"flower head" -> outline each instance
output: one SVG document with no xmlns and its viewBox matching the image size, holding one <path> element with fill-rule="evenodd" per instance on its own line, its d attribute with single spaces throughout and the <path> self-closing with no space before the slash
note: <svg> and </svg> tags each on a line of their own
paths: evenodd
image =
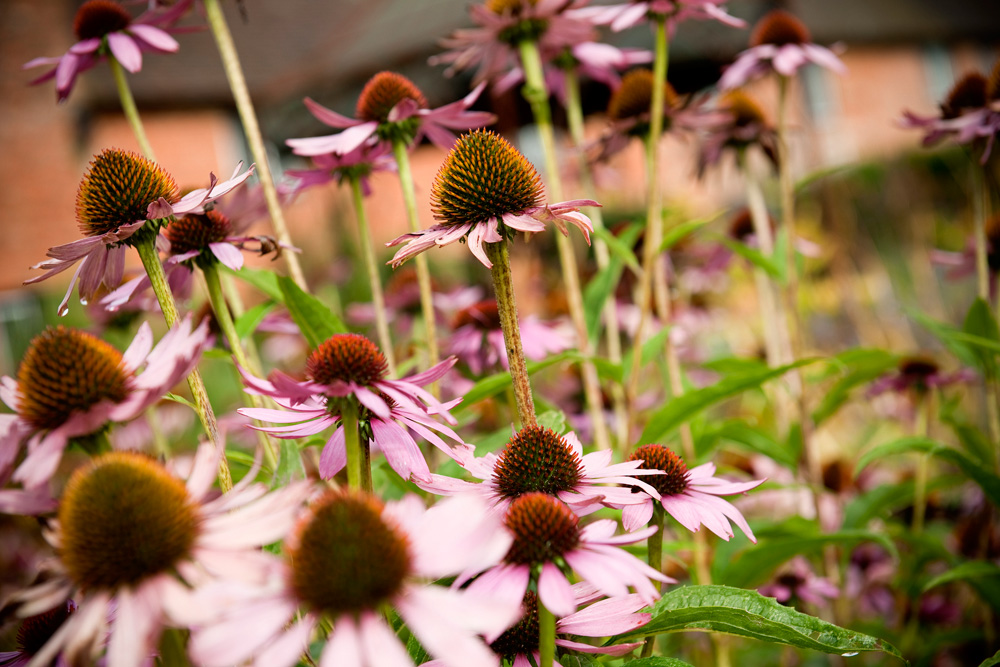
<svg viewBox="0 0 1000 667">
<path fill-rule="evenodd" d="M 589 7 L 574 11 L 576 14 L 586 16 L 599 25 L 609 25 L 613 31 L 618 32 L 634 26 L 650 18 L 665 22 L 671 35 L 679 23 L 687 19 L 702 20 L 715 20 L 732 27 L 741 28 L 747 26 L 744 21 L 727 13 L 724 8 L 727 0 L 634 0 L 631 2 L 617 5 Z"/>
<path fill-rule="evenodd" d="M 768 121 L 762 109 L 756 101 L 744 92 L 737 90 L 726 92 L 720 99 L 716 108 L 722 113 L 718 125 L 710 128 L 699 153 L 698 172 L 700 177 L 707 167 L 718 163 L 726 149 L 741 153 L 753 145 L 759 146 L 770 161 L 777 167 L 777 131 Z"/>
<path fill-rule="evenodd" d="M 175 181 L 168 173 L 152 161 L 137 154 L 117 149 L 106 149 L 92 160 L 78 190 L 76 213 L 83 239 L 49 249 L 47 256 L 51 258 L 31 267 L 47 271 L 43 275 L 27 280 L 24 284 L 33 284 L 47 279 L 67 269 L 82 260 L 59 307 L 59 314 L 64 315 L 68 310 L 66 305 L 78 278 L 81 301 L 86 302 L 92 299 L 102 284 L 110 290 L 117 289 L 122 281 L 126 246 L 154 240 L 165 219 L 173 215 L 204 212 L 206 206 L 244 182 L 253 171 L 253 166 L 241 175 L 239 165 L 230 180 L 219 184 L 213 173 L 209 188 L 195 190 L 180 199 Z"/>
<path fill-rule="evenodd" d="M 205 443 L 198 451 L 186 482 L 154 460 L 136 452 L 113 452 L 101 455 L 74 473 L 60 502 L 58 521 L 51 539 L 58 545 L 58 557 L 46 582 L 16 595 L 21 615 L 31 615 L 51 608 L 72 596 L 79 606 L 33 657 L 38 664 L 47 664 L 60 652 L 70 664 L 91 662 L 99 651 L 108 618 L 111 623 L 106 660 L 110 667 L 138 665 L 153 653 L 163 624 L 175 621 L 191 591 L 212 580 L 260 577 L 259 547 L 282 538 L 292 524 L 295 511 L 304 499 L 309 488 L 300 482 L 267 495 L 263 487 L 252 483 L 256 468 L 227 495 L 212 499 L 210 493 L 219 456 L 213 445 Z"/>
<path fill-rule="evenodd" d="M 962 369 L 952 372 L 945 372 L 931 356 L 919 355 L 901 358 L 896 370 L 881 377 L 869 387 L 868 396 L 876 396 L 887 392 L 906 393 L 922 398 L 929 390 L 954 384 L 975 380 L 975 374 L 969 369 Z"/>
<path fill-rule="evenodd" d="M 542 204 L 543 188 L 538 173 L 525 157 L 499 135 L 486 131 L 475 131 L 461 136 L 440 169 L 432 186 L 431 199 L 433 214 L 439 224 L 422 231 L 403 235 L 387 244 L 391 247 L 405 243 L 390 262 L 395 267 L 426 249 L 467 239 L 471 252 L 488 268 L 492 267 L 482 243 L 496 243 L 511 239 L 518 231 L 539 232 L 545 229 L 544 223 L 552 221 L 563 234 L 567 234 L 566 221 L 577 226 L 589 241 L 589 234 L 593 229 L 590 219 L 577 210 L 583 206 L 600 206 L 592 200 L 575 200 L 548 205 Z"/>
<path fill-rule="evenodd" d="M 754 27 L 750 41 L 750 48 L 738 55 L 736 61 L 726 69 L 718 84 L 723 90 L 743 87 L 750 81 L 773 72 L 786 77 L 793 76 L 800 68 L 809 63 L 817 64 L 839 74 L 847 71 L 842 62 L 831 50 L 813 43 L 808 28 L 797 18 L 785 10 L 773 10 L 761 18 Z"/>
<path fill-rule="evenodd" d="M 311 632 L 323 618 L 335 624 L 320 658 L 321 664 L 353 665 L 412 664 L 403 645 L 382 618 L 383 604 L 393 607 L 422 645 L 449 667 L 495 666 L 499 663 L 478 635 L 497 636 L 517 617 L 490 603 L 489 598 L 426 584 L 422 581 L 455 574 L 465 567 L 477 569 L 499 557 L 510 541 L 497 520 L 471 499 L 455 499 L 426 511 L 415 496 L 385 505 L 373 496 L 350 492 L 329 491 L 314 502 L 285 543 L 287 559 L 274 564 L 275 575 L 266 587 L 247 588 L 238 610 L 221 608 L 192 632 L 191 651 L 197 663 L 210 667 L 241 663 L 254 654 L 262 664 L 290 664 L 305 649 Z M 285 631 L 286 624 L 300 608 L 306 612 Z M 248 619 L 257 630 L 246 633 Z"/>
<path fill-rule="evenodd" d="M 0 666 L 7 667 L 26 667 L 72 613 L 76 611 L 77 606 L 71 599 L 45 612 L 24 619 L 17 633 L 17 651 L 0 652 Z"/>
<path fill-rule="evenodd" d="M 627 595 L 631 586 L 646 604 L 650 604 L 659 596 L 650 579 L 670 583 L 674 581 L 618 547 L 644 539 L 657 529 L 651 528 L 623 536 L 614 536 L 617 523 L 611 520 L 600 520 L 583 527 L 576 513 L 558 498 L 543 492 L 528 492 L 511 501 L 503 522 L 514 539 L 501 564 L 487 571 L 469 585 L 469 592 L 495 591 L 504 595 L 510 605 L 520 606 L 533 574 L 537 572 L 537 589 L 540 602 L 557 617 L 567 616 L 576 611 L 578 602 L 564 571 L 575 571 L 581 581 L 588 583 L 607 596 Z"/>
<path fill-rule="evenodd" d="M 382 144 L 390 146 L 397 140 L 413 146 L 425 136 L 441 148 L 450 149 L 456 138 L 453 130 L 465 130 L 481 127 L 495 122 L 494 114 L 469 110 L 484 89 L 480 85 L 463 99 L 436 109 L 430 109 L 424 95 L 414 83 L 398 73 L 384 71 L 377 74 L 366 84 L 357 103 L 356 118 L 352 119 L 332 111 L 309 98 L 304 99 L 306 106 L 320 122 L 345 131 L 337 134 L 312 138 L 290 139 L 286 142 L 297 155 L 316 156 L 329 154 L 346 155 L 363 146 L 373 147 Z"/>
<path fill-rule="evenodd" d="M 664 474 L 649 478 L 649 482 L 660 493 L 659 501 L 664 510 L 690 531 L 697 532 L 702 524 L 727 542 L 734 534 L 730 521 L 738 525 L 751 541 L 757 542 L 752 531 L 740 511 L 719 496 L 742 494 L 762 484 L 764 480 L 745 482 L 729 482 L 714 477 L 715 464 L 707 463 L 689 470 L 684 461 L 669 449 L 657 444 L 642 445 L 630 455 L 629 461 L 642 461 L 642 468 L 661 470 Z M 630 531 L 648 523 L 653 513 L 653 498 L 647 497 L 643 503 L 624 507 L 622 517 L 624 526 Z"/>
<path fill-rule="evenodd" d="M 827 579 L 816 575 L 807 560 L 801 556 L 795 556 L 773 580 L 758 589 L 759 594 L 768 597 L 773 597 L 780 603 L 790 606 L 798 601 L 818 606 L 826 606 L 830 600 L 840 596 L 840 590 Z"/>
<path fill-rule="evenodd" d="M 337 427 L 321 453 L 320 474 L 329 479 L 347 465 L 344 427 L 341 423 L 341 413 L 348 400 L 359 408 L 363 432 L 370 442 L 384 453 L 391 467 L 406 480 L 413 474 L 429 474 L 429 468 L 416 442 L 407 429 L 412 430 L 452 457 L 471 448 L 450 428 L 434 419 L 438 416 L 449 424 L 457 423 L 447 411 L 460 401 L 441 403 L 422 387 L 443 377 L 456 361 L 454 356 L 421 373 L 398 380 L 388 379 L 386 358 L 374 343 L 359 334 L 339 334 L 331 337 L 312 352 L 306 363 L 306 380 L 299 382 L 279 371 L 273 371 L 267 380 L 261 380 L 241 370 L 248 392 L 272 396 L 285 410 L 245 408 L 239 410 L 240 414 L 265 422 L 277 423 L 282 426 L 254 427 L 280 438 L 297 438 L 318 433 L 331 426 Z M 449 446 L 438 434 L 452 440 L 457 446 Z"/>
<path fill-rule="evenodd" d="M 363 194 L 367 196 L 371 194 L 369 177 L 373 172 L 394 170 L 396 167 L 391 155 L 391 147 L 383 142 L 373 145 L 363 144 L 344 154 L 332 152 L 311 157 L 315 167 L 310 169 L 287 170 L 286 175 L 295 181 L 291 189 L 296 193 L 311 187 L 334 181 L 341 185 L 346 180 L 358 179 L 361 185 Z"/>
<path fill-rule="evenodd" d="M 113 423 L 130 421 L 144 412 L 195 367 L 209 341 L 206 323 L 193 330 L 189 318 L 174 326 L 154 348 L 152 330 L 144 323 L 124 354 L 88 333 L 62 326 L 49 329 L 33 339 L 14 379 L 6 376 L 0 379 L 0 398 L 18 414 L 5 433 L 0 432 L 0 444 L 17 451 L 20 442 L 27 440 L 27 456 L 14 474 L 14 479 L 29 487 L 35 487 L 47 481 L 57 466 L 63 450 L 71 439 L 82 438 L 101 432 Z"/>
<path fill-rule="evenodd" d="M 58 100 L 63 102 L 70 93 L 78 75 L 94 66 L 109 55 L 113 57 L 129 72 L 136 73 L 142 68 L 142 51 L 168 53 L 178 51 L 179 45 L 166 31 L 154 25 L 160 19 L 155 12 L 149 12 L 134 20 L 121 4 L 112 0 L 88 0 L 78 10 L 74 20 L 74 32 L 79 40 L 61 57 L 43 57 L 34 59 L 25 64 L 24 69 L 51 64 L 56 66 L 30 83 L 37 84 L 54 78 Z"/>
</svg>

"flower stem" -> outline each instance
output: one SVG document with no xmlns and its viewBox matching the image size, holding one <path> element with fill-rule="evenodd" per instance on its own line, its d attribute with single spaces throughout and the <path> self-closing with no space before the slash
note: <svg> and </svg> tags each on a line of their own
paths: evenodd
<svg viewBox="0 0 1000 667">
<path fill-rule="evenodd" d="M 130 126 L 142 152 L 147 159 L 155 161 L 154 152 L 145 132 L 135 101 L 130 89 L 124 69 L 114 56 L 109 54 L 108 60 L 120 99 L 122 110 Z"/>
<path fill-rule="evenodd" d="M 213 264 L 203 270 L 210 302 L 217 321 L 227 340 L 230 348 L 239 366 L 256 375 L 262 375 L 261 369 L 249 360 L 244 350 L 242 342 L 237 331 L 224 295 L 218 268 Z M 266 462 L 272 471 L 277 471 L 278 458 L 277 447 L 265 431 L 257 431 L 259 441 L 263 447 Z M 249 402 L 250 407 L 257 408 L 264 408 L 263 396 L 243 392 L 244 400 Z"/>
<path fill-rule="evenodd" d="M 435 314 L 433 302 L 433 292 L 428 261 L 426 255 L 420 254 L 415 257 L 418 283 L 428 357 L 428 367 L 435 365 L 439 360 Z M 411 232 L 418 232 L 421 228 L 416 200 L 414 179 L 412 174 L 407 145 L 402 138 L 393 139 L 393 149 Z"/>
<path fill-rule="evenodd" d="M 989 195 L 985 185 L 985 177 L 984 168 L 974 160 L 971 169 L 973 185 L 972 189 L 975 259 L 977 282 L 977 295 L 988 303 L 990 298 L 988 252 L 988 244 L 985 230 L 986 208 Z"/>
<path fill-rule="evenodd" d="M 232 36 L 218 0 L 203 0 L 207 21 L 215 39 L 220 56 L 256 167 L 256 171 L 276 235 L 282 243 L 293 246 L 278 196 L 259 125 Z M 284 256 L 292 278 L 301 289 L 309 291 L 297 253 L 287 251 Z"/>
<path fill-rule="evenodd" d="M 659 502 L 654 501 L 653 508 L 653 513 L 650 523 L 657 528 L 656 532 L 648 537 L 647 544 L 647 559 L 650 566 L 658 572 L 662 572 L 662 553 L 664 526 L 664 511 Z M 648 636 L 641 652 L 643 658 L 651 656 L 655 647 L 656 635 Z M 660 581 L 654 581 L 653 584 L 659 592 L 662 586 Z"/>
<path fill-rule="evenodd" d="M 508 250 L 507 240 L 496 243 L 485 243 L 486 253 L 493 265 L 491 271 L 493 279 L 500 323 L 502 328 L 519 418 L 522 428 L 537 425 L 531 387 L 522 346 Z"/>
<path fill-rule="evenodd" d="M 539 667 L 552 667 L 554 663 L 555 655 L 556 621 L 555 617 L 551 611 L 547 609 L 539 597 L 538 604 L 539 630 L 539 648 L 540 656 Z"/>
<path fill-rule="evenodd" d="M 371 288 L 373 305 L 375 312 L 376 328 L 381 348 L 387 361 L 390 377 L 397 377 L 394 350 L 386 314 L 384 295 L 368 219 L 365 207 L 364 198 L 359 177 L 351 176 L 350 181 L 353 201 L 357 219 L 363 258 L 368 272 L 369 281 Z"/>
<path fill-rule="evenodd" d="M 579 154 L 580 179 L 585 198 L 596 199 L 596 189 L 589 161 L 584 153 L 585 137 L 584 117 L 582 108 L 579 79 L 574 68 L 566 68 L 564 72 L 566 96 L 566 114 L 571 137 Z M 622 356 L 620 326 L 615 299 L 613 292 L 605 302 L 603 309 L 603 315 L 605 326 L 605 336 L 609 360 L 615 364 L 621 364 Z M 619 383 L 612 383 L 610 389 L 616 425 L 616 438 L 620 447 L 627 447 L 629 438 L 629 426 L 623 385 Z M 606 243 L 601 237 L 595 236 L 593 246 L 598 268 L 602 271 L 606 270 L 610 263 L 610 254 Z M 594 208 L 590 216 L 595 229 L 605 229 L 601 208 Z"/>
<path fill-rule="evenodd" d="M 572 244 L 568 237 L 555 234 L 570 315 L 577 336 L 579 350 L 584 359 L 581 363 L 581 370 L 587 407 L 593 429 L 596 446 L 601 450 L 610 449 L 610 441 L 602 408 L 603 404 L 596 367 L 592 361 L 593 348 L 588 335 L 578 268 Z M 530 104 L 543 149 L 545 159 L 546 183 L 550 197 L 558 202 L 563 200 L 561 178 L 547 90 L 545 85 L 543 67 L 537 44 L 530 40 L 522 40 L 519 45 L 522 68 L 525 75 L 524 97 Z"/>
<path fill-rule="evenodd" d="M 352 398 L 348 398 L 344 403 L 341 413 L 341 420 L 345 433 L 345 443 L 347 463 L 348 484 L 350 488 L 367 492 L 372 492 L 372 482 L 370 466 L 370 459 L 368 443 L 360 441 L 358 409 Z"/>
<path fill-rule="evenodd" d="M 927 503 L 927 487 L 929 472 L 930 453 L 924 452 L 918 454 L 917 465 L 914 481 L 914 509 L 912 521 L 912 531 L 914 535 L 922 534 L 925 522 Z M 921 396 L 917 408 L 917 423 L 915 429 L 915 435 L 930 438 L 931 420 L 934 408 L 935 396 L 933 388 L 927 390 L 926 395 Z"/>
<path fill-rule="evenodd" d="M 220 453 L 218 479 L 223 492 L 231 491 L 233 485 L 232 478 L 224 451 L 224 444 L 219 435 L 217 422 L 200 372 L 196 367 L 188 376 L 187 380 L 200 421 L 210 440 Z M 174 299 L 155 248 L 155 239 L 153 235 L 143 234 L 135 246 L 149 278 L 151 285 L 160 305 L 167 325 L 172 328 L 178 321 L 179 316 Z"/>
</svg>

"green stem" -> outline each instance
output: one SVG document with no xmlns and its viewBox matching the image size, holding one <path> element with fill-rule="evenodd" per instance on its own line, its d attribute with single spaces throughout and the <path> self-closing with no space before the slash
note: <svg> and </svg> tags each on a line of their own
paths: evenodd
<svg viewBox="0 0 1000 667">
<path fill-rule="evenodd" d="M 921 535 L 924 529 L 927 503 L 927 486 L 929 475 L 930 453 L 918 453 L 917 465 L 914 482 L 914 510 L 912 522 L 912 531 L 914 535 Z M 920 396 L 917 408 L 917 423 L 915 427 L 915 435 L 930 438 L 931 419 L 934 408 L 934 389 L 928 389 L 926 395 Z"/>
<path fill-rule="evenodd" d="M 584 151 L 585 141 L 585 129 L 579 81 L 576 71 L 567 67 L 564 71 L 566 96 L 566 114 L 571 137 L 579 155 L 580 180 L 585 198 L 596 199 L 596 189 L 589 161 Z M 622 358 L 620 326 L 614 294 L 610 294 L 603 307 L 603 317 L 605 325 L 605 337 L 609 360 L 615 364 L 621 364 Z M 616 438 L 620 447 L 628 446 L 629 429 L 624 390 L 622 383 L 611 383 L 610 389 L 616 425 Z M 607 244 L 598 236 L 594 236 L 593 246 L 598 268 L 603 271 L 610 265 L 610 255 Z M 591 213 L 590 217 L 596 230 L 605 228 L 602 209 L 596 207 Z"/>
<path fill-rule="evenodd" d="M 154 152 L 145 132 L 135 101 L 130 89 L 124 69 L 114 56 L 109 54 L 107 59 L 115 82 L 123 112 L 130 126 L 142 152 L 147 159 L 155 161 Z"/>
<path fill-rule="evenodd" d="M 203 270 L 210 301 L 216 320 L 227 339 L 231 350 L 239 366 L 256 375 L 261 375 L 261 369 L 251 362 L 244 351 L 243 344 L 237 331 L 224 295 L 218 268 L 213 264 Z M 259 441 L 263 447 L 266 462 L 272 471 L 277 471 L 278 458 L 277 447 L 268 434 L 263 431 L 257 431 Z M 248 402 L 250 407 L 259 409 L 265 407 L 262 396 L 243 392 L 244 400 Z"/>
<path fill-rule="evenodd" d="M 428 367 L 437 364 L 439 360 L 435 314 L 433 302 L 433 291 L 428 261 L 426 255 L 420 254 L 415 257 L 417 275 L 428 357 Z M 400 138 L 393 140 L 393 150 L 398 169 L 400 182 L 407 214 L 410 232 L 418 232 L 421 228 L 415 193 L 415 184 L 412 172 L 406 143 Z"/>
<path fill-rule="evenodd" d="M 653 513 L 650 524 L 658 529 L 647 539 L 647 559 L 650 567 L 658 572 L 662 572 L 662 551 L 664 532 L 664 510 L 658 502 L 654 502 Z M 647 637 L 641 653 L 642 658 L 651 656 L 655 647 L 656 635 Z M 654 581 L 653 584 L 659 592 L 662 586 L 660 581 Z"/>
<path fill-rule="evenodd" d="M 232 477 L 224 451 L 224 444 L 220 437 L 217 422 L 199 369 L 195 368 L 188 376 L 187 380 L 200 421 L 210 440 L 220 453 L 218 478 L 222 492 L 228 492 L 233 486 Z M 168 326 L 172 327 L 178 322 L 179 316 L 174 299 L 155 248 L 155 237 L 145 233 L 135 247 L 143 264 Z"/>
<path fill-rule="evenodd" d="M 207 21 L 215 39 L 220 56 L 244 130 L 272 223 L 276 235 L 281 242 L 293 247 L 268 161 L 263 139 L 255 111 L 232 36 L 218 0 L 203 0 Z M 308 286 L 296 252 L 285 252 L 284 256 L 292 278 L 300 288 L 308 292 Z"/>
<path fill-rule="evenodd" d="M 985 183 L 985 170 L 974 159 L 971 170 L 973 185 L 972 191 L 973 205 L 973 216 L 976 274 L 977 278 L 977 295 L 988 303 L 990 298 L 989 287 L 988 244 L 985 230 L 986 208 L 989 195 Z"/>
<path fill-rule="evenodd" d="M 537 425 L 531 387 L 522 346 L 508 250 L 507 240 L 496 243 L 486 243 L 485 249 L 492 266 L 491 271 L 493 279 L 499 316 L 503 333 L 518 414 L 522 427 Z"/>
<path fill-rule="evenodd" d="M 372 493 L 372 483 L 368 443 L 360 441 L 358 409 L 353 399 L 349 397 L 343 402 L 343 407 L 341 411 L 341 422 L 345 432 L 345 443 L 347 462 L 348 485 L 352 489 Z"/>
<path fill-rule="evenodd" d="M 556 622 L 554 614 L 545 607 L 540 598 L 538 601 L 539 631 L 539 646 L 540 658 L 539 667 L 553 667 L 555 656 Z"/>
<path fill-rule="evenodd" d="M 373 306 L 375 311 L 376 327 L 380 345 L 387 361 L 390 377 L 396 377 L 396 365 L 392 340 L 386 315 L 385 301 L 374 247 L 367 215 L 360 180 L 357 176 L 351 176 L 350 181 L 353 201 L 357 219 L 362 253 L 368 274 L 372 295 Z"/>
<path fill-rule="evenodd" d="M 593 427 L 596 447 L 603 450 L 610 448 L 610 441 L 602 408 L 603 404 L 597 371 L 592 361 L 593 347 L 589 339 L 577 264 L 572 244 L 568 237 L 556 234 L 556 241 L 571 320 L 574 326 L 580 352 L 584 359 L 580 364 L 588 413 Z M 518 44 L 526 82 L 522 94 L 530 104 L 543 149 L 547 184 L 549 196 L 557 202 L 563 200 L 563 196 L 558 157 L 541 57 L 536 42 L 525 40 Z"/>
<path fill-rule="evenodd" d="M 155 454 L 165 459 L 169 458 L 170 448 L 168 441 L 164 434 L 157 410 L 155 404 L 146 410 L 145 415 L 149 426 Z"/>
</svg>

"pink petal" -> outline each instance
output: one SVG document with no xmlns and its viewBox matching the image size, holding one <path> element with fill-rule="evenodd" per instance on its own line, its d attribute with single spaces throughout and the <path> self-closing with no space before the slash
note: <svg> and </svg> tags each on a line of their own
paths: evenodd
<svg viewBox="0 0 1000 667">
<path fill-rule="evenodd" d="M 362 652 L 360 632 L 352 618 L 345 614 L 338 617 L 332 632 L 320 658 L 319 667 L 344 667 L 350 665 L 355 665 L 359 667 L 365 665 Z"/>
<path fill-rule="evenodd" d="M 320 474 L 323 479 L 331 479 L 341 470 L 346 466 L 346 445 L 344 428 L 342 426 L 337 428 L 324 447 L 321 454 L 319 469 Z"/>
<path fill-rule="evenodd" d="M 395 607 L 424 647 L 433 655 L 449 667 L 494 667 L 499 665 L 499 657 L 488 648 L 483 641 L 470 631 L 465 631 L 449 622 L 435 605 L 421 596 L 417 589 L 411 589 L 410 594 L 401 596 L 395 600 Z"/>
<path fill-rule="evenodd" d="M 412 473 L 423 474 L 429 474 L 429 468 L 418 446 L 411 436 L 402 428 L 393 422 L 374 418 L 370 422 L 373 438 L 378 446 L 383 452 L 390 465 L 404 480 L 409 480 Z"/>
<path fill-rule="evenodd" d="M 239 270 L 243 267 L 244 260 L 242 252 L 230 243 L 226 242 L 214 242 L 209 244 L 209 247 L 217 259 L 227 267 L 233 270 Z"/>
<path fill-rule="evenodd" d="M 359 622 L 359 632 L 361 645 L 366 667 L 409 667 L 413 664 L 409 655 L 397 636 L 387 627 L 383 621 L 372 614 L 366 613 L 361 616 Z"/>
<path fill-rule="evenodd" d="M 112 32 L 107 35 L 109 47 L 116 60 L 129 72 L 135 73 L 141 70 L 142 64 L 142 57 L 140 49 L 132 37 L 122 32 Z"/>
<path fill-rule="evenodd" d="M 557 566 L 551 563 L 545 563 L 542 567 L 538 583 L 538 595 L 545 607 L 557 617 L 567 616 L 576 611 L 577 606 L 571 585 L 566 579 Z"/>
</svg>

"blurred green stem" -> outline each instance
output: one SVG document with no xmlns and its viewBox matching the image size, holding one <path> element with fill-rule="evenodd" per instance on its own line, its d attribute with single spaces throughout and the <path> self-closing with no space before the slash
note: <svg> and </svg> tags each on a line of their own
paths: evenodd
<svg viewBox="0 0 1000 667">
<path fill-rule="evenodd" d="M 914 509 L 912 521 L 912 534 L 919 536 L 924 531 L 927 503 L 927 489 L 930 455 L 927 451 L 918 454 L 914 483 Z M 915 431 L 915 435 L 930 438 L 931 419 L 935 403 L 934 389 L 930 388 L 918 397 Z"/>
<path fill-rule="evenodd" d="M 155 161 L 155 154 L 145 132 L 135 101 L 130 89 L 124 69 L 114 56 L 109 54 L 107 59 L 114 79 L 119 96 L 122 110 L 130 126 L 144 156 L 150 160 Z"/>
<path fill-rule="evenodd" d="M 988 242 L 985 228 L 986 212 L 989 194 L 985 182 L 985 169 L 974 158 L 971 165 L 972 181 L 973 217 L 976 275 L 977 279 L 977 295 L 989 304 L 990 296 L 988 254 Z"/>
<path fill-rule="evenodd" d="M 397 377 L 393 343 L 390 335 L 383 290 L 373 243 L 360 180 L 357 176 L 351 176 L 350 181 L 351 191 L 357 219 L 362 253 L 368 274 L 376 323 L 376 329 L 379 339 L 379 343 L 386 358 L 390 377 Z"/>
<path fill-rule="evenodd" d="M 344 429 L 347 464 L 348 485 L 352 489 L 372 493 L 372 485 L 369 448 L 367 442 L 362 442 L 359 431 L 359 419 L 358 408 L 354 401 L 353 397 L 347 397 L 343 402 L 343 406 L 341 410 L 341 424 Z"/>
<path fill-rule="evenodd" d="M 653 501 L 653 514 L 649 525 L 656 527 L 656 532 L 647 539 L 647 558 L 649 566 L 658 572 L 662 572 L 662 552 L 665 514 L 661 504 L 657 501 Z M 655 647 L 656 635 L 647 637 L 640 656 L 644 658 L 651 656 Z M 659 592 L 662 588 L 662 583 L 654 580 L 653 584 Z"/>
<path fill-rule="evenodd" d="M 579 351 L 584 358 L 581 362 L 581 372 L 588 414 L 592 425 L 596 446 L 603 451 L 611 447 L 603 408 L 603 402 L 596 367 L 592 361 L 593 347 L 588 335 L 578 268 L 571 240 L 557 232 L 555 237 L 561 265 L 565 291 L 571 320 L 574 326 Z M 525 77 L 525 85 L 522 91 L 524 98 L 529 102 L 542 146 L 545 160 L 546 182 L 549 198 L 556 202 L 563 201 L 563 194 L 558 156 L 542 62 L 537 44 L 530 40 L 523 40 L 518 44 Z"/>
<path fill-rule="evenodd" d="M 547 609 L 539 598 L 537 603 L 539 620 L 539 648 L 540 656 L 539 667 L 553 667 L 555 655 L 556 623 L 556 619 L 552 612 Z"/>
</svg>

